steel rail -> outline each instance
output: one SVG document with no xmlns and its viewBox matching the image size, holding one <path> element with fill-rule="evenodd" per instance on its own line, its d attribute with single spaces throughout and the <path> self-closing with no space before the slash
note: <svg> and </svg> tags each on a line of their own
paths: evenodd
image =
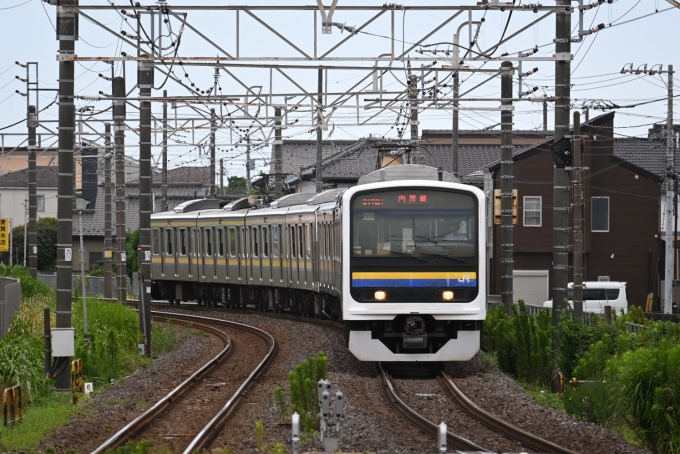
<svg viewBox="0 0 680 454">
<path fill-rule="evenodd" d="M 256 368 L 243 383 L 229 400 L 203 429 L 198 434 L 184 451 L 184 454 L 189 454 L 207 448 L 226 421 L 234 412 L 239 405 L 245 391 L 248 387 L 266 368 L 275 356 L 278 347 L 272 335 L 265 331 L 255 327 L 235 322 L 221 321 L 227 324 L 249 332 L 258 336 L 270 344 L 270 348 L 266 355 Z M 206 317 L 190 316 L 194 318 L 208 320 Z"/>
<path fill-rule="evenodd" d="M 192 388 L 199 380 L 203 376 L 231 355 L 233 351 L 233 346 L 230 336 L 214 327 L 189 321 L 188 317 L 181 321 L 181 314 L 167 314 L 159 315 L 154 312 L 153 319 L 170 321 L 175 324 L 195 327 L 214 334 L 224 341 L 225 347 L 215 356 L 149 409 L 141 414 L 98 447 L 91 453 L 96 454 L 120 447 L 165 411 Z"/>
<path fill-rule="evenodd" d="M 515 426 L 492 415 L 479 407 L 474 403 L 461 391 L 450 377 L 439 369 L 437 378 L 446 392 L 457 405 L 467 414 L 478 421 L 485 426 L 492 430 L 500 433 L 519 442 L 526 447 L 541 452 L 545 452 L 565 454 L 575 454 L 575 452 L 562 447 L 549 441 L 529 433 Z"/>
<path fill-rule="evenodd" d="M 393 385 L 390 376 L 383 368 L 381 363 L 377 363 L 378 372 L 381 385 L 381 389 L 391 406 L 397 411 L 408 421 L 420 429 L 436 438 L 438 434 L 438 425 L 430 421 L 419 414 L 411 408 L 400 398 Z M 493 452 L 449 431 L 447 433 L 447 439 L 449 443 L 464 451 Z"/>
</svg>

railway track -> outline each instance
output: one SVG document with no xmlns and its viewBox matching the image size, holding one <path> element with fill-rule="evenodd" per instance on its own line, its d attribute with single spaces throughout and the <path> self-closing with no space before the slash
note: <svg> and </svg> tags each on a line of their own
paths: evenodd
<svg viewBox="0 0 680 454">
<path fill-rule="evenodd" d="M 277 345 L 273 337 L 268 333 L 258 328 L 230 321 L 177 313 L 151 312 L 154 319 L 170 320 L 177 324 L 190 325 L 218 336 L 224 343 L 224 348 L 203 366 L 155 404 L 121 429 L 96 449 L 92 453 L 102 453 L 108 450 L 121 446 L 141 433 L 155 421 L 159 421 L 174 407 L 183 399 L 187 399 L 201 379 L 206 377 L 218 367 L 224 364 L 234 351 L 234 344 L 231 337 L 222 330 L 209 325 L 216 325 L 248 333 L 262 339 L 267 345 L 266 353 L 263 358 L 223 405 L 212 416 L 209 420 L 197 434 L 188 434 L 190 438 L 185 437 L 183 452 L 188 453 L 207 448 L 212 440 L 217 434 L 228 418 L 236 411 L 245 391 L 252 383 L 266 368 L 276 353 Z M 194 418 L 196 414 L 185 416 Z"/>
<path fill-rule="evenodd" d="M 507 437 L 517 441 L 527 448 L 536 450 L 538 452 L 566 454 L 575 454 L 575 452 L 567 449 L 527 432 L 492 415 L 479 407 L 473 402 L 459 389 L 451 378 L 442 370 L 438 370 L 438 374 L 437 378 L 442 387 L 453 401 L 466 413 L 490 429 L 500 433 Z"/>
<path fill-rule="evenodd" d="M 415 411 L 402 400 L 396 391 L 389 374 L 379 362 L 377 366 L 379 378 L 381 382 L 381 389 L 391 406 L 413 425 L 436 438 L 438 434 L 438 425 L 430 421 Z M 448 443 L 463 451 L 492 452 L 466 439 L 448 431 L 447 436 Z"/>
</svg>

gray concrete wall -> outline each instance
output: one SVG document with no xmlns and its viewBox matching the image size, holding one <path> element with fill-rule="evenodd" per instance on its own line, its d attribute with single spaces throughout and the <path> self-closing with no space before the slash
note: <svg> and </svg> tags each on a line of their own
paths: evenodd
<svg viewBox="0 0 680 454">
<path fill-rule="evenodd" d="M 20 280 L 8 278 L 0 278 L 0 340 L 7 333 L 14 314 L 19 309 L 21 293 Z"/>
<path fill-rule="evenodd" d="M 104 295 L 104 277 L 94 277 L 85 275 L 86 293 L 89 296 Z M 126 278 L 127 284 L 127 292 L 130 297 L 136 297 L 139 293 L 139 287 L 138 274 L 133 272 L 133 279 Z M 39 280 L 52 288 L 56 289 L 56 273 L 39 273 L 38 276 Z M 72 289 L 76 289 L 80 290 L 81 285 L 80 280 L 80 274 L 74 274 L 72 280 Z M 114 286 L 115 284 L 115 275 L 114 277 Z"/>
</svg>

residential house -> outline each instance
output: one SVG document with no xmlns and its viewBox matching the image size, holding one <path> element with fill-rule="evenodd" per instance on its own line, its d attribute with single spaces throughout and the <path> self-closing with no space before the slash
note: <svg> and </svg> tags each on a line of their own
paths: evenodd
<svg viewBox="0 0 680 454">
<path fill-rule="evenodd" d="M 0 218 L 10 218 L 12 227 L 23 225 L 28 221 L 28 169 L 22 169 L 0 175 Z M 36 169 L 37 193 L 37 218 L 57 217 L 57 167 L 39 166 Z"/>
</svg>

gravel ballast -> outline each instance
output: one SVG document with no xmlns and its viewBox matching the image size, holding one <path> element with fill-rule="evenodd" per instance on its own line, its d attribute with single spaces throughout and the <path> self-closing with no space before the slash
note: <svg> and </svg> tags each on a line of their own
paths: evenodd
<svg viewBox="0 0 680 454">
<path fill-rule="evenodd" d="M 212 312 L 200 312 L 201 316 L 213 316 L 260 327 L 274 335 L 279 347 L 278 354 L 268 369 L 248 391 L 236 416 L 230 420 L 213 443 L 212 448 L 229 446 L 234 453 L 256 452 L 258 445 L 255 423 L 259 418 L 264 424 L 262 443 L 269 446 L 282 442 L 290 453 L 290 422 L 281 420 L 274 403 L 273 393 L 276 387 L 288 388 L 287 375 L 300 362 L 324 350 L 328 358 L 328 378 L 333 384 L 332 395 L 339 389 L 345 394 L 345 413 L 340 434 L 340 449 L 344 452 L 411 453 L 435 452 L 436 440 L 404 422 L 402 418 L 393 412 L 381 393 L 374 363 L 361 363 L 345 348 L 342 330 L 312 324 L 247 314 L 216 310 Z M 471 362 L 446 364 L 445 369 L 469 398 L 486 410 L 528 431 L 581 453 L 646 453 L 644 449 L 628 443 L 621 436 L 601 427 L 579 421 L 559 411 L 541 406 L 524 395 L 522 388 L 512 380 L 492 369 L 478 355 Z M 93 400 L 94 408 L 85 415 L 75 415 L 70 424 L 58 430 L 40 445 L 40 452 L 53 445 L 59 453 L 70 447 L 81 452 L 90 452 L 93 447 L 83 445 L 83 440 L 104 440 L 143 410 L 136 405 L 140 401 L 151 403 L 172 387 L 170 377 L 182 377 L 199 367 L 199 357 L 205 361 L 217 352 L 204 346 L 211 343 L 204 336 L 191 336 L 177 351 L 157 361 L 155 366 L 141 371 L 97 395 Z M 411 380 L 399 380 L 398 390 L 403 399 L 421 406 L 447 405 L 447 409 L 429 408 L 432 418 L 445 418 L 451 432 L 456 430 L 458 412 L 443 390 Z M 321 451 L 318 441 L 307 440 L 301 451 Z M 472 430 L 463 435 L 485 447 Z M 420 394 L 435 394 L 431 401 Z M 516 452 L 521 450 L 516 445 L 507 444 Z M 67 441 L 78 440 L 77 447 Z M 337 436 L 333 430 L 329 436 Z"/>
</svg>

